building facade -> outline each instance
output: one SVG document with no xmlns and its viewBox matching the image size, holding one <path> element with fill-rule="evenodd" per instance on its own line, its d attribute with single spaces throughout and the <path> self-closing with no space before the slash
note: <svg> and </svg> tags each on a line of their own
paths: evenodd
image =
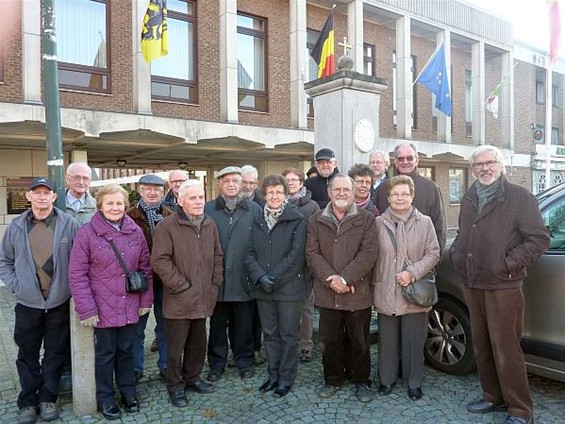
<svg viewBox="0 0 565 424">
<path fill-rule="evenodd" d="M 404 140 L 413 142 L 419 150 L 421 172 L 435 180 L 442 189 L 450 227 L 456 227 L 460 198 L 471 181 L 467 163 L 471 150 L 488 142 L 504 149 L 509 179 L 537 192 L 547 186 L 546 163 L 550 157 L 550 185 L 565 178 L 563 61 L 559 59 L 552 73 L 552 132 L 549 153 L 544 143 L 547 53 L 513 41 L 511 23 L 458 0 L 411 1 L 407 0 L 217 0 L 168 0 L 169 54 L 147 65 L 141 54 L 140 33 L 149 0 L 55 0 L 62 138 L 65 162 L 86 161 L 95 168 L 170 170 L 183 165 L 213 181 L 214 172 L 227 165 L 254 164 L 263 176 L 291 166 L 307 169 L 312 163 L 314 146 L 324 146 L 314 135 L 315 112 L 303 86 L 317 75 L 308 51 L 313 47 L 333 3 L 336 44 L 346 37 L 357 72 L 385 78 L 390 84 L 381 97 L 375 148 L 391 153 L 395 145 Z M 0 2 L 0 12 L 5 18 L 0 41 L 0 231 L 24 205 L 20 196 L 31 176 L 46 175 L 44 90 L 42 77 L 41 0 L 12 0 Z M 421 84 L 411 85 L 440 42 L 444 42 L 453 102 L 453 116 L 447 117 L 434 108 L 434 97 Z M 483 108 L 486 98 L 502 79 L 498 120 Z M 336 54 L 342 54 L 342 48 L 336 45 Z"/>
</svg>

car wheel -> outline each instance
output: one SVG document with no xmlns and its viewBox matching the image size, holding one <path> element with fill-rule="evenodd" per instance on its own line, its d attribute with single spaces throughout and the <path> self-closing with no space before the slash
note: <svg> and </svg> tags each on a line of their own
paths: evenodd
<svg viewBox="0 0 565 424">
<path fill-rule="evenodd" d="M 475 364 L 472 346 L 470 320 L 468 311 L 460 304 L 452 299 L 441 298 L 429 313 L 428 318 L 428 332 L 424 350 L 425 357 L 428 364 L 443 372 L 456 375 L 468 373 L 474 370 Z"/>
</svg>

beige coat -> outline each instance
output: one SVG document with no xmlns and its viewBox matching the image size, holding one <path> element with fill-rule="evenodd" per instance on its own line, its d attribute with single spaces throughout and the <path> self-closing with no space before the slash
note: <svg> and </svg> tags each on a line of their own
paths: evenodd
<svg viewBox="0 0 565 424">
<path fill-rule="evenodd" d="M 431 219 L 414 208 L 413 212 L 406 222 L 405 227 L 407 244 L 406 249 L 406 255 L 411 264 L 404 267 L 396 261 L 397 254 L 390 237 L 387 227 L 395 233 L 396 229 L 394 224 L 391 220 L 391 210 L 387 209 L 382 215 L 376 218 L 378 237 L 378 252 L 376 264 L 374 271 L 374 304 L 378 312 L 387 315 L 402 315 L 429 311 L 432 307 L 420 307 L 407 302 L 401 292 L 401 286 L 395 283 L 395 275 L 403 269 L 407 270 L 418 279 L 422 277 L 436 265 L 440 257 L 440 249 Z"/>
</svg>

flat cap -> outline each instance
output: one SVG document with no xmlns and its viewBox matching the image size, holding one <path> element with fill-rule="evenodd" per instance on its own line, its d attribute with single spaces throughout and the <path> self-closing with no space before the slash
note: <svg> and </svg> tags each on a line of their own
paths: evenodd
<svg viewBox="0 0 565 424">
<path fill-rule="evenodd" d="M 226 175 L 231 174 L 236 174 L 241 175 L 241 168 L 236 166 L 228 166 L 219 171 L 216 178 L 219 179 Z"/>
<path fill-rule="evenodd" d="M 40 186 L 44 186 L 48 188 L 53 191 L 55 191 L 55 184 L 47 178 L 45 177 L 38 177 L 33 179 L 32 179 L 28 187 L 29 190 L 32 190 Z"/>
<path fill-rule="evenodd" d="M 153 174 L 147 174 L 149 175 L 144 175 L 138 180 L 139 184 L 153 185 L 160 186 L 164 186 L 165 182 L 162 178 L 157 175 Z"/>
<path fill-rule="evenodd" d="M 322 148 L 316 153 L 315 158 L 316 161 L 321 160 L 330 160 L 335 158 L 335 154 L 334 153 L 331 149 L 327 148 Z"/>
</svg>

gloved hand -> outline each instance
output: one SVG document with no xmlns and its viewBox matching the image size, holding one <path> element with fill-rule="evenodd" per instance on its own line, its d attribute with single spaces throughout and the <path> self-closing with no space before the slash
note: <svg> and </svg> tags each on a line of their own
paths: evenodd
<svg viewBox="0 0 565 424">
<path fill-rule="evenodd" d="M 150 312 L 151 308 L 140 308 L 139 311 L 139 316 L 142 316 L 148 314 Z"/>
<path fill-rule="evenodd" d="M 267 293 L 272 293 L 275 286 L 275 278 L 267 274 L 266 274 L 259 278 L 259 283 L 263 291 Z"/>
<path fill-rule="evenodd" d="M 91 317 L 84 320 L 80 321 L 81 325 L 85 326 L 86 327 L 96 327 L 96 326 L 99 322 L 99 316 L 97 315 L 95 315 Z"/>
</svg>

